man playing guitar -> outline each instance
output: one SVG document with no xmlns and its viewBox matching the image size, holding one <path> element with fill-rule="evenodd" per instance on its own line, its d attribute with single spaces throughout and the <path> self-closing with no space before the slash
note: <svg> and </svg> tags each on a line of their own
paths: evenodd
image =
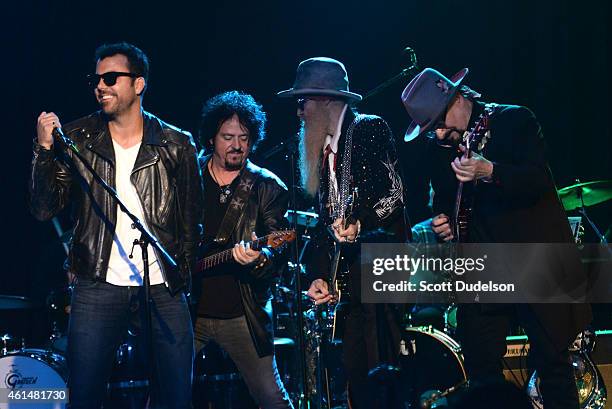
<svg viewBox="0 0 612 409">
<path fill-rule="evenodd" d="M 262 245 L 257 236 L 280 237 L 288 202 L 287 189 L 281 180 L 271 172 L 257 166 L 247 159 L 254 146 L 264 136 L 266 117 L 259 104 L 250 95 L 230 90 L 212 98 L 204 104 L 200 134 L 201 139 L 211 153 L 200 157 L 204 186 L 203 226 L 208 256 L 197 263 L 199 271 L 205 270 L 199 284 L 193 288 L 200 291 L 195 332 L 196 352 L 213 340 L 229 354 L 239 370 L 257 404 L 262 408 L 293 408 L 292 404 L 279 375 L 274 354 L 270 282 L 278 270 L 279 249 L 272 245 Z"/>
<path fill-rule="evenodd" d="M 344 365 L 349 382 L 352 408 L 372 408 L 372 394 L 368 387 L 368 371 L 382 362 L 393 363 L 399 344 L 399 324 L 394 310 L 388 306 L 361 303 L 360 292 L 359 238 L 375 240 L 382 235 L 388 241 L 405 242 L 410 231 L 405 223 L 403 190 L 393 137 L 387 124 L 382 118 L 370 115 L 360 115 L 350 106 L 363 98 L 348 90 L 348 76 L 343 64 L 331 58 L 320 57 L 307 59 L 299 64 L 293 88 L 277 93 L 281 97 L 292 97 L 297 99 L 297 114 L 302 122 L 300 133 L 300 168 L 302 185 L 307 195 L 318 198 L 320 217 L 330 234 L 324 234 L 323 239 L 314 241 L 321 259 L 317 264 L 321 267 L 307 294 L 317 304 L 327 303 L 334 298 L 334 291 L 329 291 L 329 277 L 341 272 L 348 272 L 346 285 L 350 293 L 343 343 Z M 377 336 L 382 332 L 387 333 L 386 342 Z M 336 263 L 330 268 L 330 260 L 339 260 L 336 268 Z M 327 257 L 330 252 L 336 256 L 339 250 L 341 257 Z"/>
<path fill-rule="evenodd" d="M 547 164 L 541 128 L 533 113 L 525 107 L 509 105 L 485 104 L 479 100 L 480 94 L 461 84 L 468 72 L 465 68 L 450 79 L 429 67 L 416 76 L 403 91 L 402 100 L 412 120 L 404 140 L 409 141 L 428 131 L 432 131 L 428 151 L 428 170 L 435 193 L 433 206 L 435 215 L 430 226 L 441 242 L 460 240 L 469 243 L 573 243 L 566 216 L 558 198 L 552 176 Z M 477 382 L 503 378 L 501 360 L 506 350 L 505 338 L 511 319 L 517 319 L 528 333 L 531 346 L 531 365 L 540 373 L 542 394 L 547 409 L 578 408 L 578 397 L 568 347 L 590 320 L 590 307 L 586 304 L 475 304 L 460 304 L 457 315 L 458 331 L 469 379 Z M 466 142 L 477 134 L 476 143 Z M 469 210 L 467 217 L 462 210 Z"/>
</svg>

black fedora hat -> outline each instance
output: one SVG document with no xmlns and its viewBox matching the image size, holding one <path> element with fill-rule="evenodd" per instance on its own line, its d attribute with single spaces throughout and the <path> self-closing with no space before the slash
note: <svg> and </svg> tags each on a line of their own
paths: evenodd
<svg viewBox="0 0 612 409">
<path fill-rule="evenodd" d="M 455 95 L 459 86 L 469 71 L 468 68 L 464 68 L 449 79 L 435 69 L 430 68 L 426 68 L 409 82 L 404 90 L 401 97 L 403 103 L 412 120 L 404 136 L 404 141 L 408 142 L 414 139 L 428 129 L 439 117 L 444 111 Z"/>
<path fill-rule="evenodd" d="M 294 83 L 292 88 L 276 93 L 280 97 L 297 97 L 311 95 L 329 96 L 341 98 L 356 102 L 361 100 L 363 96 L 349 91 L 349 84 L 347 72 L 343 64 L 339 61 L 331 58 L 323 57 L 315 57 L 302 61 L 298 66 Z"/>
</svg>

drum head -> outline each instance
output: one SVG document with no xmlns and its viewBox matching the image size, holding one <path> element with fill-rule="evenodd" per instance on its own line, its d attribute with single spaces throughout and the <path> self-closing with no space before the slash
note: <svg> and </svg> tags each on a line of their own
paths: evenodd
<svg viewBox="0 0 612 409">
<path fill-rule="evenodd" d="M 419 407 L 419 399 L 422 394 L 430 390 L 444 391 L 466 380 L 466 374 L 458 343 L 442 332 L 428 327 L 419 327 L 415 328 L 407 328 L 402 336 L 400 356 L 400 365 L 402 373 L 402 382 L 409 391 L 408 397 L 412 405 Z"/>
<path fill-rule="evenodd" d="M 62 356 L 42 350 L 34 349 L 25 349 L 25 350 L 7 355 L 0 358 L 0 387 L 11 389 L 38 389 L 42 390 L 59 389 L 64 389 L 67 387 L 65 382 L 66 370 L 65 360 Z M 65 404 L 55 403 L 44 404 L 40 403 L 19 403 L 19 409 L 26 409 L 65 408 Z M 8 408 L 9 404 L 0 404 L 0 409 Z"/>
</svg>

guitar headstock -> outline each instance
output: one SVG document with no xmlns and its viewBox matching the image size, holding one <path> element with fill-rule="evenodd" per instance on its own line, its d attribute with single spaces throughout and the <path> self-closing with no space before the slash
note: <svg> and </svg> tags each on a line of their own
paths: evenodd
<svg viewBox="0 0 612 409">
<path fill-rule="evenodd" d="M 272 248 L 278 248 L 284 244 L 292 241 L 296 239 L 296 234 L 295 230 L 282 230 L 273 232 L 266 236 L 267 240 L 266 244 Z"/>
<path fill-rule="evenodd" d="M 488 124 L 489 115 L 483 115 L 477 122 L 469 133 L 465 134 L 463 142 L 468 152 L 475 151 L 481 151 L 486 144 L 490 136 L 490 132 Z"/>
</svg>

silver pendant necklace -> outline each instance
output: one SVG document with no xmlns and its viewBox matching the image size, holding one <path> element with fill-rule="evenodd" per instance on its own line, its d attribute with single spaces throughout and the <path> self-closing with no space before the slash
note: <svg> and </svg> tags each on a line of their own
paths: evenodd
<svg viewBox="0 0 612 409">
<path fill-rule="evenodd" d="M 231 191 L 229 187 L 231 185 L 228 185 L 224 186 L 219 186 L 220 190 L 219 202 L 223 204 L 225 204 L 231 194 Z"/>
<path fill-rule="evenodd" d="M 226 185 L 221 185 L 221 181 L 216 175 L 214 171 L 214 166 L 211 159 L 210 169 L 213 177 L 213 179 L 217 185 L 220 191 L 219 197 L 219 201 L 222 205 L 223 204 L 227 203 L 229 196 L 230 198 L 231 192 L 231 188 L 230 190 L 231 183 Z"/>
</svg>

